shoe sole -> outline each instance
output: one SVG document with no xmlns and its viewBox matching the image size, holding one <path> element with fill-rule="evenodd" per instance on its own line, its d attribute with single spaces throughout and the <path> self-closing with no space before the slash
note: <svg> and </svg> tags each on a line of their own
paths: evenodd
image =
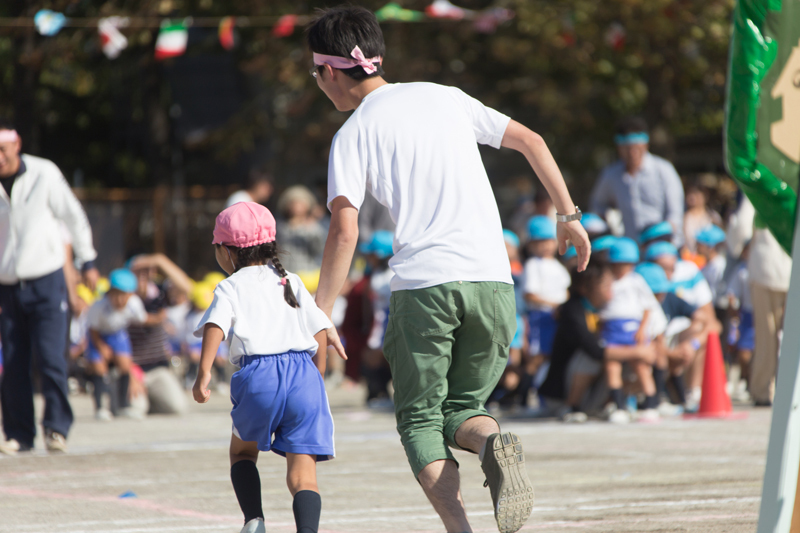
<svg viewBox="0 0 800 533">
<path fill-rule="evenodd" d="M 526 522 L 532 513 L 534 501 L 534 493 L 532 484 L 528 476 L 525 465 L 525 460 L 520 439 L 516 434 L 508 432 L 500 435 L 494 440 L 492 454 L 498 465 L 499 481 L 498 499 L 496 504 L 495 513 L 496 522 L 500 533 L 513 533 L 519 530 Z"/>
</svg>

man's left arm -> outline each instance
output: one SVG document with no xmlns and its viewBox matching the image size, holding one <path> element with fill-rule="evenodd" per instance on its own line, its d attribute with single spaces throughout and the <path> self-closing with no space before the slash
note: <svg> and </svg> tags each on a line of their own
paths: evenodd
<svg viewBox="0 0 800 533">
<path fill-rule="evenodd" d="M 673 165 L 667 161 L 663 161 L 663 164 L 659 166 L 659 172 L 664 182 L 665 202 L 665 220 L 669 222 L 672 226 L 677 240 L 676 245 L 681 245 L 683 241 L 684 194 L 683 186 L 679 176 Z"/>
</svg>

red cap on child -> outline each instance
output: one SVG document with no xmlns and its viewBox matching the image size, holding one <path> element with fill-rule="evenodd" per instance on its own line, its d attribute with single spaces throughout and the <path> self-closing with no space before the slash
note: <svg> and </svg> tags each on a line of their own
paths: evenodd
<svg viewBox="0 0 800 533">
<path fill-rule="evenodd" d="M 211 244 L 219 244 L 241 248 L 254 246 L 275 241 L 276 235 L 276 223 L 274 217 L 268 209 L 260 204 L 252 202 L 239 202 L 221 212 L 217 217 L 213 234 L 214 238 Z"/>
</svg>

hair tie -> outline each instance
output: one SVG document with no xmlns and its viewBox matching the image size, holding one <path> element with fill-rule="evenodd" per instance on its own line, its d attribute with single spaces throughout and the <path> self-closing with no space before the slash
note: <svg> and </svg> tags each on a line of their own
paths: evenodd
<svg viewBox="0 0 800 533">
<path fill-rule="evenodd" d="M 281 278 L 281 282 L 280 282 L 282 286 L 285 286 L 287 282 L 287 280 L 284 276 L 284 278 Z"/>
</svg>

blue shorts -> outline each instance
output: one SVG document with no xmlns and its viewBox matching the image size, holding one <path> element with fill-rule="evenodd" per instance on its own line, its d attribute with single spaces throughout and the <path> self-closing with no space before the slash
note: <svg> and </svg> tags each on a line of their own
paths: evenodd
<svg viewBox="0 0 800 533">
<path fill-rule="evenodd" d="M 555 320 L 553 311 L 537 310 L 530 310 L 528 313 L 529 335 L 529 351 L 530 355 L 537 355 L 541 354 L 550 355 L 551 353 L 557 325 Z"/>
<path fill-rule="evenodd" d="M 601 337 L 608 345 L 631 346 L 636 344 L 635 336 L 641 324 L 641 320 L 631 319 L 614 319 L 606 322 L 602 328 Z"/>
<path fill-rule="evenodd" d="M 233 406 L 231 413 L 234 434 L 243 441 L 256 442 L 260 451 L 272 451 L 283 456 L 287 453 L 313 455 L 320 461 L 331 459 L 335 456 L 334 443 L 334 426 L 322 377 L 308 352 L 289 352 L 284 354 L 274 355 L 246 356 L 240 361 L 241 369 L 232 375 L 230 387 Z"/>
<path fill-rule="evenodd" d="M 524 344 L 525 329 L 524 320 L 521 315 L 517 314 L 516 317 L 517 327 L 515 335 L 510 345 L 510 348 L 515 349 L 522 349 Z"/>
<path fill-rule="evenodd" d="M 740 313 L 739 338 L 736 345 L 737 349 L 752 351 L 754 350 L 755 332 L 752 312 L 742 310 Z"/>
<path fill-rule="evenodd" d="M 131 342 L 127 330 L 122 330 L 110 334 L 100 335 L 101 339 L 111 348 L 115 356 L 124 357 L 131 357 L 132 351 Z M 90 334 L 89 336 L 88 349 L 86 353 L 86 358 L 90 363 L 99 362 L 104 359 L 92 341 Z"/>
</svg>

